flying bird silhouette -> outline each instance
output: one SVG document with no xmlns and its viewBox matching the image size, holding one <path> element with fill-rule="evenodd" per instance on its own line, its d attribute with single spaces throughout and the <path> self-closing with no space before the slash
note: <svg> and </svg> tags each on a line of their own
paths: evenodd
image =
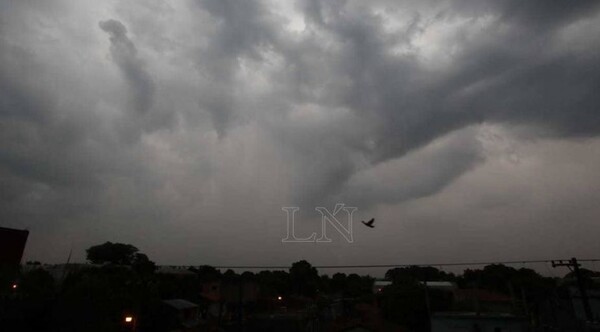
<svg viewBox="0 0 600 332">
<path fill-rule="evenodd" d="M 374 228 L 376 226 L 372 225 L 374 224 L 374 218 L 373 218 L 367 222 L 363 221 L 361 221 L 364 225 L 370 228 Z"/>
</svg>

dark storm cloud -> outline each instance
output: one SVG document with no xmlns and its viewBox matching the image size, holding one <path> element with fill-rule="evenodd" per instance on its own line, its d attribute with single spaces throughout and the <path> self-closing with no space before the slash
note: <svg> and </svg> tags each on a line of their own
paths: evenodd
<svg viewBox="0 0 600 332">
<path fill-rule="evenodd" d="M 344 105 L 360 112 L 377 113 L 382 123 L 382 137 L 378 138 L 383 158 L 396 156 L 456 128 L 479 121 L 529 121 L 542 126 L 547 125 L 563 133 L 598 132 L 598 117 L 593 117 L 589 109 L 599 106 L 599 99 L 593 91 L 598 82 L 597 53 L 587 58 L 575 53 L 553 55 L 550 48 L 554 31 L 596 11 L 598 2 L 584 2 L 576 6 L 556 5 L 546 6 L 546 2 L 527 3 L 517 2 L 501 2 L 503 6 L 490 13 L 489 8 L 497 5 L 489 2 L 485 11 L 472 13 L 464 19 L 476 19 L 478 14 L 497 14 L 498 20 L 481 32 L 481 36 L 474 41 L 450 40 L 463 48 L 447 71 L 433 72 L 424 71 L 413 56 L 398 57 L 389 54 L 390 42 L 394 39 L 383 31 L 380 18 L 369 13 L 340 14 L 341 9 L 333 5 L 328 19 L 323 23 L 322 28 L 344 44 L 339 59 L 337 77 L 351 75 L 351 84 L 341 101 Z M 462 15 L 450 8 L 439 17 Z M 543 23 L 546 30 L 533 33 L 529 29 Z M 494 30 L 508 24 L 507 32 L 497 34 Z M 308 11 L 318 23 L 322 14 Z"/>
<path fill-rule="evenodd" d="M 64 230 L 89 241 L 117 240 L 113 236 L 155 245 L 164 259 L 181 256 L 172 244 L 194 243 L 200 256 L 226 259 L 231 247 L 246 245 L 257 251 L 271 249 L 264 236 L 279 237 L 276 221 L 283 205 L 297 205 L 311 209 L 344 201 L 363 210 L 385 208 L 408 211 L 422 199 L 432 202 L 433 206 L 416 210 L 414 219 L 431 221 L 445 216 L 436 208 L 450 206 L 455 188 L 492 162 L 503 165 L 501 156 L 512 154 L 500 139 L 481 138 L 490 127 L 512 128 L 501 135 L 529 145 L 531 138 L 565 140 L 596 137 L 600 131 L 600 51 L 595 45 L 599 37 L 599 2 L 497 1 L 298 1 L 294 7 L 274 1 L 201 0 L 166 4 L 151 0 L 114 5 L 97 2 L 61 3 L 51 7 L 43 2 L 1 2 L 0 27 L 0 214 L 18 226 L 33 224 L 49 233 L 47 243 Z M 502 201 L 527 195 L 527 191 L 515 185 Z M 480 189 L 481 177 L 461 193 Z M 568 146 L 557 149 L 557 155 L 569 150 Z M 229 247 L 222 251 L 217 238 Z M 588 183 L 597 183 L 587 171 Z M 171 240 L 161 246 L 163 235 Z M 589 159 L 576 155 L 585 164 Z"/>
<path fill-rule="evenodd" d="M 600 82 L 597 51 L 588 48 L 589 57 L 563 49 L 559 52 L 554 47 L 556 31 L 586 17 L 597 15 L 598 2 L 585 2 L 569 7 L 536 3 L 509 2 L 474 4 L 471 10 L 467 3 L 458 2 L 439 11 L 435 17 L 442 22 L 460 19 L 474 22 L 481 15 L 494 15 L 494 22 L 483 28 L 472 27 L 479 34 L 470 40 L 462 37 L 472 26 L 463 27 L 460 33 L 445 42 L 458 49 L 451 62 L 442 70 L 427 70 L 413 53 L 397 56 L 390 51 L 394 42 L 406 43 L 412 37 L 418 37 L 438 21 L 414 21 L 396 35 L 385 32 L 382 18 L 364 6 L 354 9 L 345 2 L 321 3 L 306 1 L 305 14 L 317 35 L 322 33 L 328 43 L 338 43 L 339 48 L 333 52 L 327 46 L 315 46 L 314 57 L 327 59 L 321 65 L 326 69 L 319 72 L 320 66 L 312 66 L 299 57 L 289 56 L 290 66 L 300 67 L 306 80 L 293 82 L 310 90 L 325 89 L 325 100 L 311 94 L 303 94 L 311 102 L 348 108 L 356 112 L 375 128 L 365 138 L 374 142 L 375 148 L 365 155 L 375 164 L 398 157 L 452 131 L 471 124 L 487 122 L 508 123 L 522 123 L 547 129 L 552 135 L 567 136 L 595 136 L 600 130 L 600 116 L 595 111 L 600 104 L 600 98 L 595 91 Z M 333 176 L 322 182 L 325 188 L 333 189 L 348 179 L 332 165 Z M 335 79 L 346 80 L 349 84 L 338 90 L 330 81 Z M 317 146 L 324 137 L 313 137 Z M 452 179 L 444 177 L 441 184 Z M 294 50 L 301 55 L 303 50 Z"/>
<path fill-rule="evenodd" d="M 32 54 L 17 46 L 3 45 L 3 60 L 0 64 L 0 96 L 1 100 L 0 107 L 2 146 L 0 157 L 3 169 L 19 176 L 57 185 L 64 185 L 79 181 L 86 182 L 86 176 L 79 171 L 64 164 L 64 159 L 57 156 L 57 152 L 68 151 L 83 134 L 77 119 L 71 118 L 61 119 L 60 113 L 56 108 L 58 100 L 44 85 L 44 80 L 46 73 L 42 65 L 35 60 Z"/>
<path fill-rule="evenodd" d="M 393 204 L 419 197 L 426 197 L 438 192 L 483 161 L 482 148 L 480 142 L 474 138 L 477 134 L 473 127 L 465 130 L 452 133 L 436 144 L 429 145 L 417 151 L 409 153 L 406 157 L 383 163 L 372 168 L 355 173 L 347 182 L 344 194 L 343 201 L 351 205 L 364 207 L 373 204 Z"/>
<path fill-rule="evenodd" d="M 551 29 L 562 25 L 570 21 L 579 19 L 593 14 L 598 7 L 598 2 L 591 0 L 580 1 L 575 5 L 565 2 L 550 2 L 542 0 L 537 0 L 524 2 L 516 0 L 505 0 L 507 1 L 488 2 L 488 6 L 493 7 L 500 12 L 502 19 L 509 22 L 517 21 L 519 24 L 524 25 L 531 29 Z"/>
<path fill-rule="evenodd" d="M 34 44 L 30 39 L 36 26 L 28 20 L 36 17 L 43 8 L 30 8 L 13 5 L 8 12 L 2 12 L 2 20 L 6 27 L 1 34 L 0 59 L 0 203 L 0 211 L 6 226 L 30 228 L 33 241 L 41 240 L 43 235 L 54 237 L 54 242 L 66 245 L 64 238 L 70 232 L 82 234 L 79 230 L 91 227 L 98 220 L 104 221 L 106 205 L 104 197 L 108 179 L 112 177 L 143 177 L 146 172 L 138 168 L 138 155 L 137 150 L 119 140 L 112 125 L 124 122 L 107 118 L 99 108 L 107 90 L 98 75 L 86 76 L 86 66 L 74 67 L 78 63 L 77 52 L 63 53 L 59 58 L 52 54 L 53 43 L 43 39 Z M 116 45 L 113 54 L 115 61 L 123 65 L 125 70 L 136 71 L 133 58 L 128 60 L 127 56 L 135 53 L 135 48 L 124 39 L 124 29 L 114 22 L 105 25 L 114 35 Z M 144 88 L 136 90 L 149 93 L 147 82 L 137 82 Z M 144 79 L 144 73 L 136 72 L 131 77 L 135 79 Z M 69 31 L 59 31 L 67 35 Z"/>
<path fill-rule="evenodd" d="M 136 111 L 142 114 L 147 112 L 151 108 L 155 89 L 153 80 L 144 67 L 143 62 L 137 57 L 137 50 L 133 42 L 128 38 L 126 27 L 120 22 L 116 20 L 108 20 L 99 22 L 99 27 L 110 35 L 111 46 L 110 49 L 112 58 L 119 67 L 134 93 L 134 102 Z"/>
<path fill-rule="evenodd" d="M 265 10 L 261 3 L 256 1 L 214 0 L 197 0 L 198 6 L 209 13 L 215 24 L 215 30 L 209 35 L 210 40 L 209 45 L 199 54 L 198 65 L 201 74 L 210 76 L 211 84 L 205 91 L 200 91 L 199 105 L 210 113 L 213 124 L 221 138 L 225 133 L 227 128 L 237 116 L 236 109 L 245 108 L 244 102 L 240 101 L 237 93 L 235 75 L 240 66 L 239 62 L 241 58 L 247 58 L 258 61 L 262 61 L 261 48 L 266 47 L 272 43 L 276 31 L 269 24 Z"/>
</svg>

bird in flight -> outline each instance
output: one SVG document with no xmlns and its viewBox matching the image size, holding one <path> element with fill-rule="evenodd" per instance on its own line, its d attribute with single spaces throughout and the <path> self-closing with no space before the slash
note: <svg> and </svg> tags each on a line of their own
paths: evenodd
<svg viewBox="0 0 600 332">
<path fill-rule="evenodd" d="M 366 223 L 363 219 L 363 221 L 361 221 L 364 225 L 370 228 L 374 228 L 376 226 L 372 225 L 374 224 L 374 218 L 373 218 L 367 222 Z"/>
</svg>

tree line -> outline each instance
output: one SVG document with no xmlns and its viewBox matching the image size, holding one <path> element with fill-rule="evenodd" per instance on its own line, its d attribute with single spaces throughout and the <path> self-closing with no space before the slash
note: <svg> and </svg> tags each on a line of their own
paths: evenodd
<svg viewBox="0 0 600 332">
<path fill-rule="evenodd" d="M 201 304 L 206 302 L 201 296 L 203 283 L 218 281 L 224 284 L 251 282 L 257 284 L 263 299 L 299 297 L 308 299 L 319 305 L 327 305 L 327 301 L 338 298 L 377 303 L 384 318 L 414 330 L 426 330 L 429 322 L 428 312 L 449 308 L 451 300 L 446 293 L 425 289 L 423 281 L 451 281 L 461 288 L 483 289 L 511 296 L 518 292 L 520 300 L 530 306 L 526 309 L 534 316 L 543 300 L 555 293 L 560 281 L 556 278 L 544 277 L 532 269 L 511 267 L 502 265 L 489 265 L 479 269 L 467 269 L 460 276 L 431 267 L 412 266 L 387 270 L 385 278 L 393 283 L 378 294 L 373 294 L 374 277 L 355 274 L 336 273 L 332 275 L 319 274 L 318 270 L 305 260 L 294 262 L 289 270 L 251 272 L 247 271 L 239 274 L 232 270 L 221 271 L 207 265 L 190 268 L 185 275 L 156 273 L 156 265 L 133 245 L 107 242 L 90 248 L 86 252 L 88 261 L 94 266 L 66 273 L 63 280 L 52 276 L 38 264 L 27 273 L 23 271 L 14 279 L 18 286 L 16 290 L 5 284 L 0 299 L 0 325 L 5 326 L 26 326 L 31 330 L 43 331 L 58 327 L 63 331 L 119 331 L 123 313 L 135 312 L 144 317 L 139 326 L 140 331 L 160 331 L 161 324 L 156 315 L 163 299 L 182 298 Z M 585 270 L 587 279 L 598 276 L 597 272 Z"/>
</svg>

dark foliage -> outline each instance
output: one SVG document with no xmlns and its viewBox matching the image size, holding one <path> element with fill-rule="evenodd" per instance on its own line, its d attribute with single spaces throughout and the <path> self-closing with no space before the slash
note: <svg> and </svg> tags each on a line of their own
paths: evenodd
<svg viewBox="0 0 600 332">
<path fill-rule="evenodd" d="M 86 250 L 88 262 L 89 261 L 94 264 L 102 264 L 109 263 L 117 265 L 131 265 L 134 261 L 136 257 L 136 253 L 140 250 L 134 246 L 129 244 L 106 242 L 104 244 L 93 246 Z"/>
<path fill-rule="evenodd" d="M 312 267 L 312 265 L 305 260 L 301 260 L 292 264 L 289 272 L 292 291 L 296 294 L 309 297 L 313 297 L 316 295 L 320 279 L 316 268 Z"/>
<path fill-rule="evenodd" d="M 396 282 L 407 280 L 426 281 L 453 281 L 457 278 L 453 274 L 444 272 L 432 267 L 410 266 L 409 267 L 397 268 L 391 269 L 386 272 L 386 279 Z"/>
</svg>

